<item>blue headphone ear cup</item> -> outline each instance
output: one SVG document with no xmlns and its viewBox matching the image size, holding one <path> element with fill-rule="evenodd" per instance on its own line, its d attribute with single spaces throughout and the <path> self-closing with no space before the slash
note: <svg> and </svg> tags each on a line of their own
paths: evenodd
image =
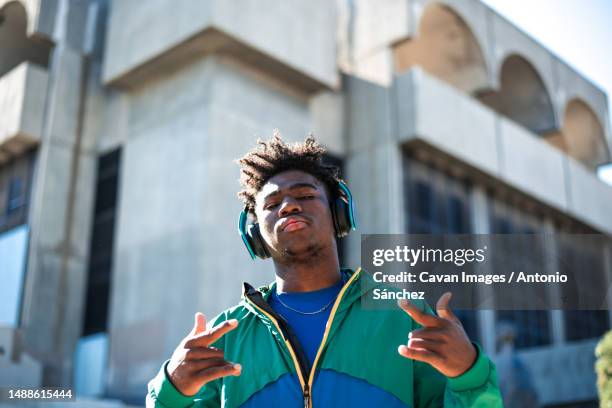
<svg viewBox="0 0 612 408">
<path fill-rule="evenodd" d="M 350 232 L 351 228 L 349 204 L 345 200 L 342 196 L 338 196 L 334 201 L 332 207 L 332 216 L 335 230 L 337 237 L 342 237 L 346 236 Z"/>
<path fill-rule="evenodd" d="M 253 223 L 255 224 L 251 224 L 247 227 L 246 234 L 249 240 L 252 249 L 255 255 L 263 259 L 270 257 L 270 253 L 268 251 L 260 232 L 258 223 Z"/>
</svg>

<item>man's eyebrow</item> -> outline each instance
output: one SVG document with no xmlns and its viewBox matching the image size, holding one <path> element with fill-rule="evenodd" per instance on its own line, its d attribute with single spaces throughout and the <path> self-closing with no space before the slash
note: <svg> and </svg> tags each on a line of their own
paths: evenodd
<svg viewBox="0 0 612 408">
<path fill-rule="evenodd" d="M 286 190 L 290 191 L 299 189 L 304 188 L 310 188 L 316 190 L 317 188 L 314 184 L 305 182 L 299 182 L 301 183 L 297 183 L 293 184 L 286 188 Z M 280 194 L 283 190 L 279 190 L 270 193 L 264 197 L 264 201 L 265 200 Z"/>
</svg>

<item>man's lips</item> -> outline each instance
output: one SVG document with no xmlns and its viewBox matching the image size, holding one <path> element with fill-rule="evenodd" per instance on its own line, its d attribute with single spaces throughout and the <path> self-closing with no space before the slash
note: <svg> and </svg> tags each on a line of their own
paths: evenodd
<svg viewBox="0 0 612 408">
<path fill-rule="evenodd" d="M 280 227 L 281 230 L 287 232 L 299 230 L 305 228 L 308 224 L 306 220 L 300 217 L 291 217 L 282 222 L 281 226 Z"/>
<path fill-rule="evenodd" d="M 304 228 L 308 225 L 304 222 L 302 221 L 297 221 L 295 222 L 289 223 L 284 229 L 283 231 L 285 232 L 289 232 L 299 230 Z"/>
</svg>

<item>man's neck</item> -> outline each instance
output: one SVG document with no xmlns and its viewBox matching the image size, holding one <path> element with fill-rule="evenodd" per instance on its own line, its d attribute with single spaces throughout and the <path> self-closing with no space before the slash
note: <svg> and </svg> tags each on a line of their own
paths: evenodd
<svg viewBox="0 0 612 408">
<path fill-rule="evenodd" d="M 307 292 L 321 289 L 332 286 L 340 281 L 341 275 L 338 261 L 337 257 L 329 257 L 321 258 L 318 262 L 310 264 L 304 264 L 282 265 L 275 263 L 277 292 Z"/>
</svg>

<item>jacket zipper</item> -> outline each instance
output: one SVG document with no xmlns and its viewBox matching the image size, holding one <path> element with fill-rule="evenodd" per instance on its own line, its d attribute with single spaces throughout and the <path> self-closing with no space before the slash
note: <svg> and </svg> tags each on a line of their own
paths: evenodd
<svg viewBox="0 0 612 408">
<path fill-rule="evenodd" d="M 314 361 L 313 365 L 310 370 L 309 376 L 307 381 L 299 361 L 285 330 L 282 330 L 277 318 L 273 316 L 274 312 L 270 313 L 266 311 L 258 305 L 250 298 L 248 293 L 245 294 L 245 299 L 249 301 L 254 307 L 270 319 L 281 334 L 290 353 L 298 375 L 298 379 L 302 388 L 303 394 L 304 408 L 312 408 L 312 398 L 310 393 L 314 379 L 315 368 L 319 359 L 326 341 L 337 309 L 344 294 L 348 288 L 361 272 L 361 268 L 358 268 L 342 288 L 333 306 L 327 321 L 325 331 Z"/>
<path fill-rule="evenodd" d="M 305 384 L 303 390 L 304 404 L 304 408 L 309 408 L 310 406 L 311 401 L 309 383 Z"/>
<path fill-rule="evenodd" d="M 270 319 L 281 335 L 290 354 L 298 375 L 298 379 L 302 388 L 303 392 L 305 407 L 307 407 L 310 402 L 310 391 L 308 386 L 303 368 L 303 364 L 301 364 L 285 330 L 282 329 L 278 321 L 278 319 L 258 305 L 246 293 L 245 299 L 254 307 Z"/>
<path fill-rule="evenodd" d="M 331 328 L 335 314 L 342 299 L 347 289 L 356 279 L 361 272 L 361 268 L 358 268 L 342 288 L 339 293 L 330 313 L 322 339 L 313 363 L 305 390 L 310 390 L 313 385 L 316 367 L 321 355 Z M 308 401 L 309 405 L 306 405 L 306 394 L 305 397 L 305 408 L 312 408 L 312 399 L 308 396 Z"/>
</svg>

